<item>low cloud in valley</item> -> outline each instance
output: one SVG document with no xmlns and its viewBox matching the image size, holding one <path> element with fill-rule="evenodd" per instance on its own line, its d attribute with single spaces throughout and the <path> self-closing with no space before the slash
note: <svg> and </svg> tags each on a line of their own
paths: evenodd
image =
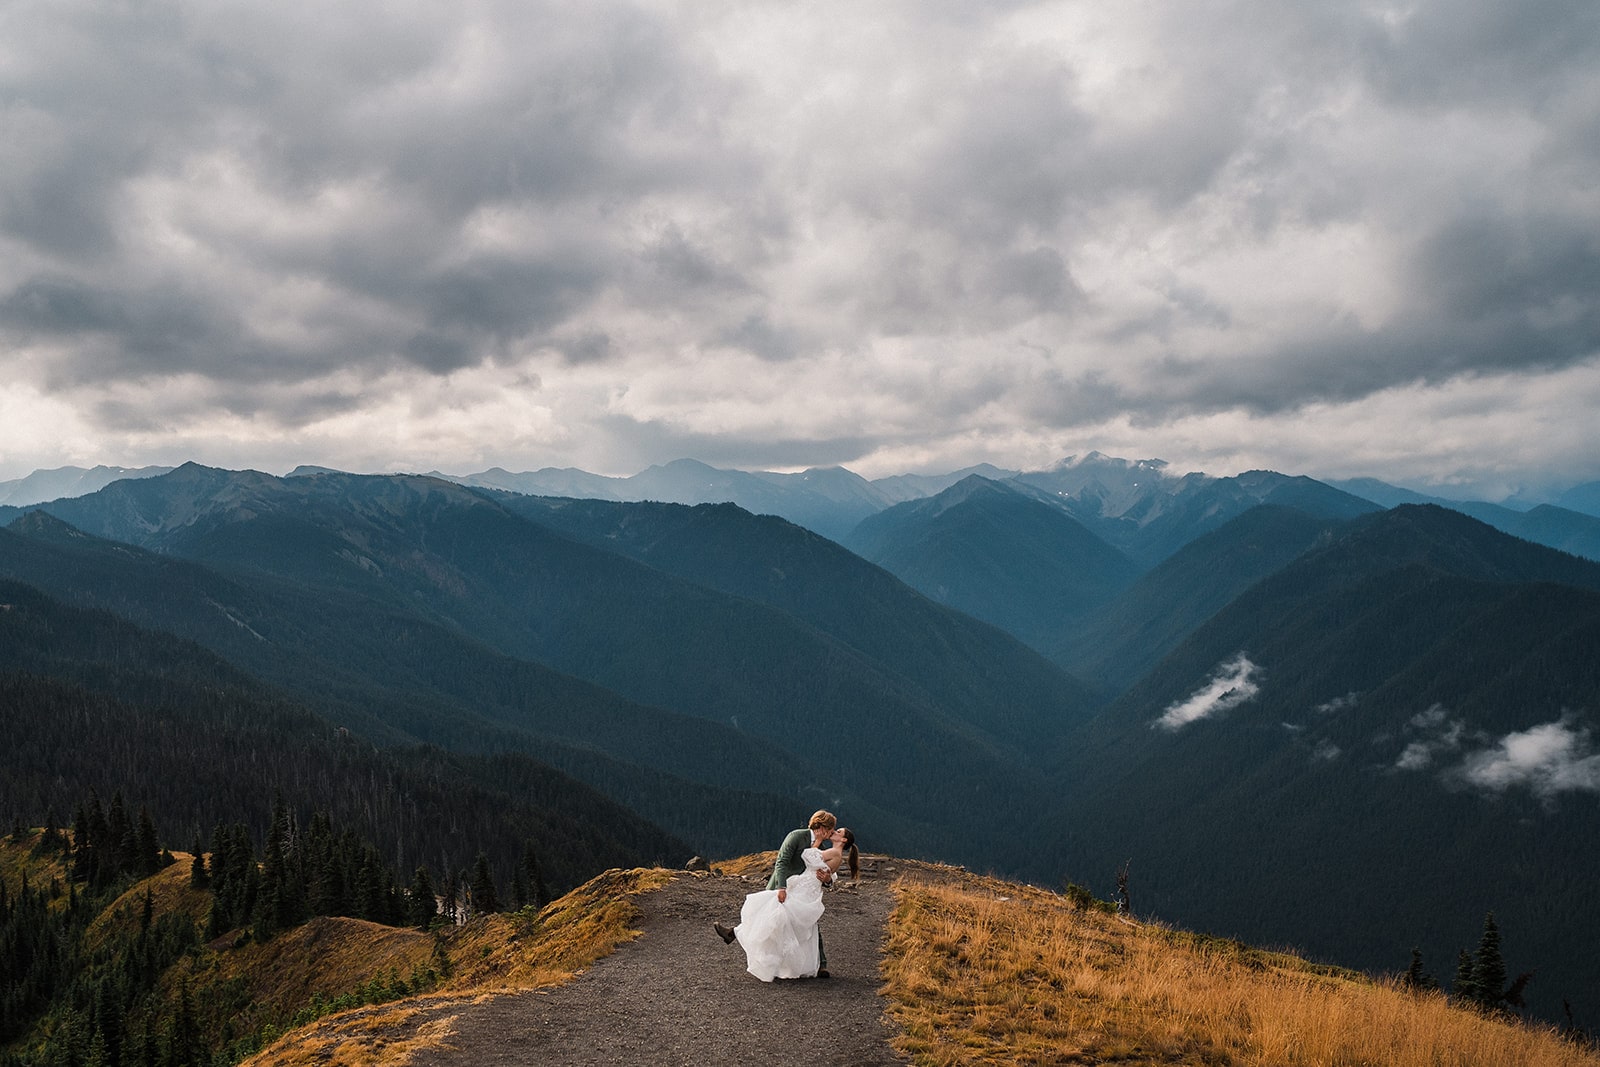
<svg viewBox="0 0 1600 1067">
<path fill-rule="evenodd" d="M 1260 690 L 1261 669 L 1249 660 L 1243 651 L 1219 666 L 1208 682 L 1184 700 L 1170 705 L 1155 722 L 1155 726 L 1172 732 L 1200 720 L 1222 714 L 1242 704 L 1257 695 Z"/>
</svg>

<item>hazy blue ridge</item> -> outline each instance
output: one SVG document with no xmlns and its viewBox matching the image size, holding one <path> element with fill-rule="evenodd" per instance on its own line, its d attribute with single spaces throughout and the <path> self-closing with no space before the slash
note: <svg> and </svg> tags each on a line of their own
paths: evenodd
<svg viewBox="0 0 1600 1067">
<path fill-rule="evenodd" d="M 1063 511 L 1001 484 L 973 475 L 933 497 L 899 504 L 862 522 L 845 542 L 854 551 L 888 570 L 930 598 L 1005 629 L 1040 650 L 1052 650 L 1072 621 L 1083 618 L 1132 583 L 1140 568 Z"/>
</svg>

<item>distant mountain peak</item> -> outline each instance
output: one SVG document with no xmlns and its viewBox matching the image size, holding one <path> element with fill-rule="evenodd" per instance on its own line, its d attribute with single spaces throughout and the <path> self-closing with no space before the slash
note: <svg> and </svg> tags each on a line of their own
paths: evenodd
<svg viewBox="0 0 1600 1067">
<path fill-rule="evenodd" d="M 1081 456 L 1073 455 L 1065 457 L 1052 468 L 1057 471 L 1080 469 L 1086 467 L 1101 467 L 1119 470 L 1138 470 L 1153 473 L 1164 473 L 1169 465 L 1168 461 L 1155 458 L 1133 460 L 1109 456 L 1097 450 L 1093 450 Z"/>
<path fill-rule="evenodd" d="M 685 457 L 673 460 L 663 464 L 652 465 L 648 470 L 654 470 L 678 472 L 705 472 L 717 474 L 731 473 L 719 469 L 699 460 Z"/>
<path fill-rule="evenodd" d="M 1025 499 L 1011 487 L 979 474 L 970 474 L 931 499 L 942 501 L 947 505 L 966 501 L 978 497 L 1013 497 Z"/>
<path fill-rule="evenodd" d="M 46 470 L 36 470 L 23 478 L 0 482 L 0 506 L 25 507 L 53 500 L 79 497 L 96 491 L 118 480 L 148 478 L 169 472 L 172 468 L 154 466 L 135 468 L 101 464 L 89 469 L 67 466 Z"/>
<path fill-rule="evenodd" d="M 53 542 L 80 541 L 88 540 L 90 536 L 69 523 L 55 517 L 42 510 L 33 510 L 14 520 L 6 528 L 17 534 L 41 541 Z"/>
</svg>

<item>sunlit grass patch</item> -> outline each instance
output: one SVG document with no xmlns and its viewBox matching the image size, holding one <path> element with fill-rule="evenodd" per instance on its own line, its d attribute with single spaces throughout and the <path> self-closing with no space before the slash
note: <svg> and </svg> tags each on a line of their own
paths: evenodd
<svg viewBox="0 0 1600 1067">
<path fill-rule="evenodd" d="M 1440 994 L 1422 996 L 1342 970 L 1314 965 L 1290 955 L 1125 920 L 1096 910 L 1081 910 L 1051 892 L 969 875 L 948 884 L 900 881 L 887 939 L 884 973 L 892 1014 L 902 1028 L 895 1045 L 920 1064 L 1117 1063 L 1125 1064 L 1306 1065 L 1410 1067 L 1516 1064 L 1526 1067 L 1594 1067 L 1600 1060 L 1545 1027 L 1523 1025 L 1451 1007 Z"/>
</svg>

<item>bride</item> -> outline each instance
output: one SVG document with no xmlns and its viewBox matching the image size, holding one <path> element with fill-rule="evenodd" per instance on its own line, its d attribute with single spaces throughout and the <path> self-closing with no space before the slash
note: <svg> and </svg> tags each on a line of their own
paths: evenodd
<svg viewBox="0 0 1600 1067">
<path fill-rule="evenodd" d="M 747 894 L 734 934 L 746 951 L 748 972 L 763 981 L 817 976 L 819 968 L 818 922 L 824 911 L 823 886 L 830 881 L 845 856 L 845 848 L 835 845 L 829 849 L 807 848 L 801 854 L 806 871 L 790 876 L 783 888 Z"/>
</svg>

